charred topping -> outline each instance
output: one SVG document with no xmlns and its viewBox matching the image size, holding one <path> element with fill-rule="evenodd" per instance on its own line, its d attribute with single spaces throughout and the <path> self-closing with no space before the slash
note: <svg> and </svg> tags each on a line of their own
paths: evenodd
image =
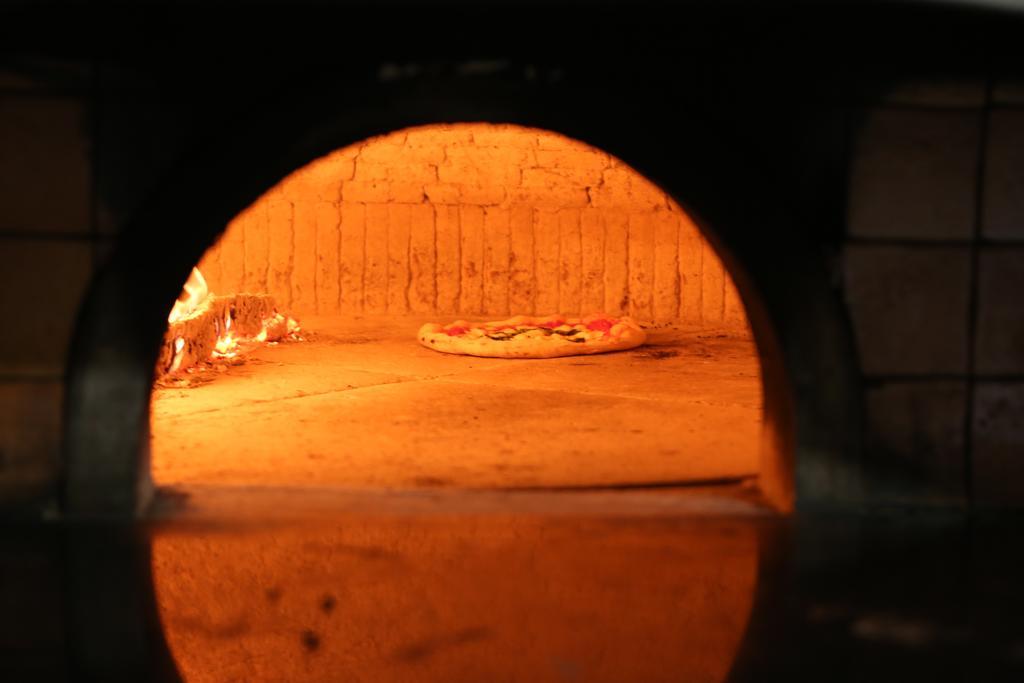
<svg viewBox="0 0 1024 683">
<path fill-rule="evenodd" d="M 582 331 L 575 329 L 567 331 L 553 330 L 548 328 L 538 327 L 536 328 L 518 328 L 514 330 L 504 330 L 491 333 L 486 335 L 490 339 L 497 341 L 505 341 L 513 338 L 525 332 L 537 330 L 548 336 L 555 334 L 568 338 L 572 337 Z M 582 338 L 573 338 L 567 340 L 579 343 L 586 340 Z"/>
<path fill-rule="evenodd" d="M 489 338 L 498 341 L 504 341 L 512 338 L 526 331 L 526 329 L 518 329 L 514 330 L 505 330 L 486 335 Z"/>
</svg>

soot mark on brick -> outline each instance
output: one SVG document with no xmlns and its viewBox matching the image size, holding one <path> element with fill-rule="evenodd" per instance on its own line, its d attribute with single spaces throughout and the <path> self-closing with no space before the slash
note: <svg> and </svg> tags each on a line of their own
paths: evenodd
<svg viewBox="0 0 1024 683">
<path fill-rule="evenodd" d="M 319 649 L 321 643 L 320 636 L 312 630 L 308 629 L 302 632 L 300 638 L 302 644 L 305 649 L 310 652 L 314 652 Z"/>
<path fill-rule="evenodd" d="M 337 605 L 337 599 L 331 594 L 325 594 L 320 601 L 320 609 L 326 614 L 331 614 Z"/>
<path fill-rule="evenodd" d="M 469 627 L 448 635 L 443 635 L 424 639 L 401 648 L 395 652 L 395 659 L 412 664 L 429 658 L 443 649 L 454 647 L 486 639 L 492 635 L 490 629 L 482 626 Z"/>
<path fill-rule="evenodd" d="M 375 343 L 380 341 L 380 339 L 366 336 L 345 336 L 343 337 L 338 337 L 336 343 L 343 345 L 357 345 Z"/>
<path fill-rule="evenodd" d="M 643 358 L 658 360 L 671 358 L 679 356 L 679 351 L 675 350 L 649 350 L 649 351 L 638 353 L 637 356 Z"/>
</svg>

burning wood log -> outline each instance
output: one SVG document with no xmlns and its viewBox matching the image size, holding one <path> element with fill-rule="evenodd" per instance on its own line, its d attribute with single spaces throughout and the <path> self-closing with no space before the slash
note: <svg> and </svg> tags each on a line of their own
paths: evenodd
<svg viewBox="0 0 1024 683">
<path fill-rule="evenodd" d="M 204 279 L 198 269 L 194 269 L 171 313 L 155 371 L 156 378 L 184 370 L 216 357 L 234 357 L 239 341 L 273 342 L 293 336 L 299 329 L 294 320 L 278 312 L 273 297 L 259 294 L 239 294 L 227 296 L 216 296 L 209 293 Z"/>
</svg>

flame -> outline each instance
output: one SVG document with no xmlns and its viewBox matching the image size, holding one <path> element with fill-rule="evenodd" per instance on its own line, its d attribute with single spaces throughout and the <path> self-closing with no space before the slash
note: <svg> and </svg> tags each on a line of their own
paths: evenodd
<svg viewBox="0 0 1024 683">
<path fill-rule="evenodd" d="M 215 346 L 215 350 L 210 354 L 214 357 L 223 357 L 230 358 L 236 355 L 238 345 L 238 341 L 233 334 L 229 333 L 217 339 Z"/>
<path fill-rule="evenodd" d="M 232 320 L 230 312 L 226 312 L 223 324 L 223 333 L 219 335 L 211 354 L 211 358 L 234 358 L 242 351 L 241 344 L 246 343 L 266 343 L 275 346 L 281 339 L 298 340 L 303 340 L 299 333 L 301 329 L 297 321 L 278 312 L 262 320 L 261 328 L 255 336 L 236 336 L 232 329 Z"/>
<path fill-rule="evenodd" d="M 216 342 L 214 351 L 211 353 L 212 357 L 227 358 L 233 357 L 237 355 L 238 341 L 231 330 L 232 322 L 230 311 L 225 313 L 224 326 L 224 332 L 218 338 Z"/>
<path fill-rule="evenodd" d="M 210 353 L 209 359 L 230 359 L 235 358 L 246 349 L 241 344 L 257 342 L 273 345 L 282 340 L 302 341 L 301 329 L 297 321 L 276 311 L 269 317 L 263 319 L 260 331 L 255 336 L 239 336 L 233 328 L 234 324 L 230 310 L 225 310 L 223 321 L 215 321 L 217 338 Z M 185 319 L 195 313 L 212 294 L 200 270 L 196 267 L 192 271 L 168 317 L 169 324 Z M 176 337 L 173 344 L 174 351 L 171 364 L 167 372 L 174 373 L 180 369 L 185 357 L 184 350 L 187 341 L 182 337 Z M 193 364 L 201 359 L 193 359 Z M 194 353 L 194 347 L 190 347 Z"/>
<path fill-rule="evenodd" d="M 187 316 L 196 310 L 199 306 L 209 295 L 209 291 L 206 281 L 198 268 L 194 267 L 168 317 L 168 322 L 173 323 Z"/>
<path fill-rule="evenodd" d="M 169 372 L 174 372 L 178 370 L 180 366 L 183 357 L 182 352 L 185 345 L 185 340 L 181 337 L 176 337 L 174 344 L 175 351 L 171 367 L 170 367 Z"/>
</svg>

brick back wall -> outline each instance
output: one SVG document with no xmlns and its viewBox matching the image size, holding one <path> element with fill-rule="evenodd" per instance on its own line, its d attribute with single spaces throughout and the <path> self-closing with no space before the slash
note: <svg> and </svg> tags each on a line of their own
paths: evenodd
<svg viewBox="0 0 1024 683">
<path fill-rule="evenodd" d="M 676 321 L 690 327 L 747 330 L 746 317 L 738 293 L 716 254 L 683 211 L 662 191 L 608 154 L 556 134 L 511 126 L 468 124 L 421 128 L 389 134 L 333 153 L 292 174 L 236 218 L 199 265 L 214 292 L 267 291 L 295 315 L 376 314 L 498 315 L 605 312 L 632 315 L 643 321 Z"/>
</svg>

